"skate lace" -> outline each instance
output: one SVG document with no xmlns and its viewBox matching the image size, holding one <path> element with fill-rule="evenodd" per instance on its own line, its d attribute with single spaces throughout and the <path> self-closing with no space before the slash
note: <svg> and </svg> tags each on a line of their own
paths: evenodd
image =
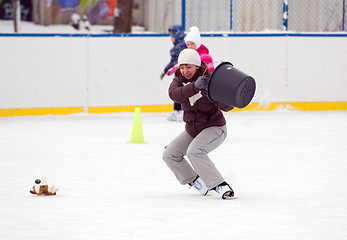
<svg viewBox="0 0 347 240">
<path fill-rule="evenodd" d="M 197 190 L 201 190 L 202 186 L 202 185 L 197 179 L 194 183 L 193 188 L 194 186 Z"/>
<path fill-rule="evenodd" d="M 202 184 L 197 180 L 195 181 L 190 185 L 190 183 L 188 189 L 194 188 L 198 190 L 200 190 L 202 188 Z"/>
<path fill-rule="evenodd" d="M 215 191 L 219 194 L 225 194 L 223 193 L 230 191 L 231 193 L 232 189 L 227 185 L 222 185 L 224 186 L 220 186 L 216 187 L 216 190 Z"/>
</svg>

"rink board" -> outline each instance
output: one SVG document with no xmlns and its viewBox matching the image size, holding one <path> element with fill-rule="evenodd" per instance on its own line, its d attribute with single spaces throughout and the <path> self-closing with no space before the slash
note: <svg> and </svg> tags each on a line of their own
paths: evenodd
<svg viewBox="0 0 347 240">
<path fill-rule="evenodd" d="M 99 113 L 131 111 L 139 105 L 144 112 L 172 112 L 172 101 L 168 96 L 167 90 L 173 76 L 166 76 L 161 82 L 159 75 L 170 59 L 169 51 L 172 45 L 167 34 L 115 34 L 101 35 L 7 34 L 0 34 L 0 49 L 2 53 L 0 77 L 0 116 L 56 114 L 66 114 L 83 112 Z M 274 110 L 283 108 L 301 110 L 346 110 L 347 100 L 347 34 L 202 34 L 202 41 L 209 48 L 216 65 L 222 61 L 231 61 L 234 66 L 255 78 L 257 85 L 256 93 L 251 105 L 243 110 Z"/>
</svg>

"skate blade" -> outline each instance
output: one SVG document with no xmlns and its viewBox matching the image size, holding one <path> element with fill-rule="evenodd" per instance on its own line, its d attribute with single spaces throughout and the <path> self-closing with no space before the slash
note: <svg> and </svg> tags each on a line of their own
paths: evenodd
<svg viewBox="0 0 347 240">
<path fill-rule="evenodd" d="M 230 199 L 234 197 L 234 192 L 232 191 L 228 191 L 224 193 L 222 197 L 224 199 Z"/>
</svg>

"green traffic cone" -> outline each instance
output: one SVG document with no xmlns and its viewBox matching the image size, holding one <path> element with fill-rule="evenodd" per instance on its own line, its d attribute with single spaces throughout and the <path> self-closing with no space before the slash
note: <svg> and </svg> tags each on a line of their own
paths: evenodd
<svg viewBox="0 0 347 240">
<path fill-rule="evenodd" d="M 144 141 L 142 125 L 140 113 L 140 108 L 136 107 L 138 108 L 135 108 L 135 113 L 134 117 L 132 133 L 131 137 L 131 141 L 128 143 L 145 143 Z"/>
</svg>

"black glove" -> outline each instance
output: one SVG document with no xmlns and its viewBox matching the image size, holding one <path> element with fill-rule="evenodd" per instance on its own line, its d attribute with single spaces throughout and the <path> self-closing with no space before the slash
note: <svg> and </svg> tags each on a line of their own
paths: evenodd
<svg viewBox="0 0 347 240">
<path fill-rule="evenodd" d="M 205 75 L 206 76 L 200 76 L 193 84 L 194 88 L 198 90 L 206 89 L 208 85 L 209 77 Z"/>
</svg>

